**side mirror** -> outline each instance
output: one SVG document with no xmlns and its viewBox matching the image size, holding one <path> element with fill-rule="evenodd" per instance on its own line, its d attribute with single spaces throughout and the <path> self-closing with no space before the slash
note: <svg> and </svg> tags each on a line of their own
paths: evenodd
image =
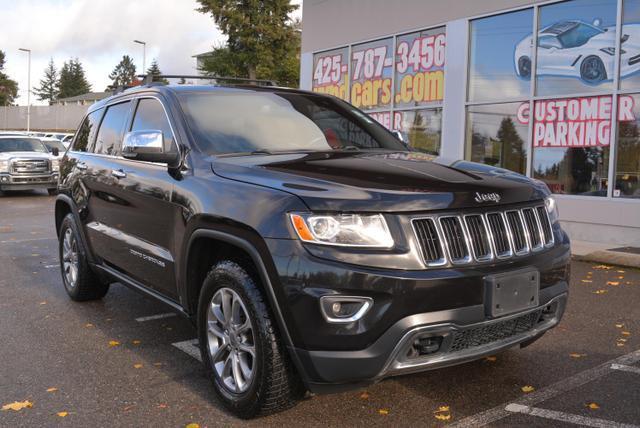
<svg viewBox="0 0 640 428">
<path fill-rule="evenodd" d="M 177 153 L 166 153 L 164 150 L 164 140 L 163 133 L 158 130 L 145 130 L 141 131 L 134 131 L 126 133 L 124 139 L 122 147 L 122 156 L 128 159 L 133 159 L 142 161 L 164 163 L 171 165 L 177 161 Z"/>
<path fill-rule="evenodd" d="M 55 147 L 53 148 L 52 149 L 51 154 L 55 157 L 59 156 L 59 149 Z"/>
</svg>

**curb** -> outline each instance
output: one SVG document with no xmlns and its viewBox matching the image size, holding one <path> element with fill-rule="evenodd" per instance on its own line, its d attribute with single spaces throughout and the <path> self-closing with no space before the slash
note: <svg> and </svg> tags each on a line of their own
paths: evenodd
<svg viewBox="0 0 640 428">
<path fill-rule="evenodd" d="M 625 253 L 616 251 L 600 250 L 584 255 L 572 255 L 572 259 L 578 261 L 583 261 L 603 263 L 611 265 L 621 266 L 640 269 L 640 254 Z"/>
</svg>

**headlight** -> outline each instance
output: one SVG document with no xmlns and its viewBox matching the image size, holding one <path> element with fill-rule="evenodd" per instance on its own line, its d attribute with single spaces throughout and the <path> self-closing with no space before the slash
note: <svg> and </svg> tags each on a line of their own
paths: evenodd
<svg viewBox="0 0 640 428">
<path fill-rule="evenodd" d="M 8 173 L 9 171 L 9 161 L 7 160 L 0 160 L 0 173 Z"/>
<path fill-rule="evenodd" d="M 545 206 L 549 216 L 549 219 L 552 224 L 558 221 L 559 217 L 559 214 L 556 201 L 552 196 L 550 196 L 545 199 Z"/>
<path fill-rule="evenodd" d="M 347 214 L 328 214 L 290 213 L 290 217 L 293 225 L 300 239 L 306 242 L 328 245 L 358 247 L 381 248 L 392 248 L 394 242 L 383 216 L 379 214 L 369 215 Z"/>
<path fill-rule="evenodd" d="M 59 170 L 59 160 L 57 159 L 52 159 L 51 163 L 52 167 L 52 171 L 54 172 L 58 172 Z"/>
</svg>

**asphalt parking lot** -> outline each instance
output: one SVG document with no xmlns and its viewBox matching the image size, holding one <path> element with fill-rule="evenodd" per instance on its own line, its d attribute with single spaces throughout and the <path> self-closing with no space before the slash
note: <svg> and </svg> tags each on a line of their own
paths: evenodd
<svg viewBox="0 0 640 428">
<path fill-rule="evenodd" d="M 17 411 L 9 409 L 0 411 L 0 426 L 157 426 L 180 427 L 196 422 L 200 427 L 222 425 L 275 426 L 511 426 L 522 423 L 531 426 L 617 426 L 640 425 L 640 271 L 574 261 L 569 306 L 561 325 L 526 349 L 513 349 L 490 358 L 456 367 L 385 380 L 364 390 L 309 398 L 287 412 L 248 422 L 237 420 L 221 408 L 198 360 L 193 357 L 195 332 L 188 321 L 168 313 L 165 307 L 115 283 L 103 301 L 77 304 L 68 299 L 61 283 L 53 218 L 53 197 L 28 192 L 0 196 L 0 338 L 0 406 L 27 401 L 32 405 Z"/>
</svg>

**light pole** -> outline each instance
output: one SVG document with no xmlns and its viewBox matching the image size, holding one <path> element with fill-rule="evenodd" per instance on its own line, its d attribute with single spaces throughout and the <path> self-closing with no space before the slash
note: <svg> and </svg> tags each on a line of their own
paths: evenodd
<svg viewBox="0 0 640 428">
<path fill-rule="evenodd" d="M 142 74 L 146 74 L 146 42 L 138 40 L 133 40 L 134 43 L 141 44 L 143 47 L 143 67 Z"/>
<path fill-rule="evenodd" d="M 30 98 L 31 88 L 30 84 L 31 68 L 31 49 L 19 48 L 20 51 L 27 52 L 28 54 L 28 82 L 27 87 L 28 85 L 27 96 L 27 132 L 30 132 Z"/>
</svg>

